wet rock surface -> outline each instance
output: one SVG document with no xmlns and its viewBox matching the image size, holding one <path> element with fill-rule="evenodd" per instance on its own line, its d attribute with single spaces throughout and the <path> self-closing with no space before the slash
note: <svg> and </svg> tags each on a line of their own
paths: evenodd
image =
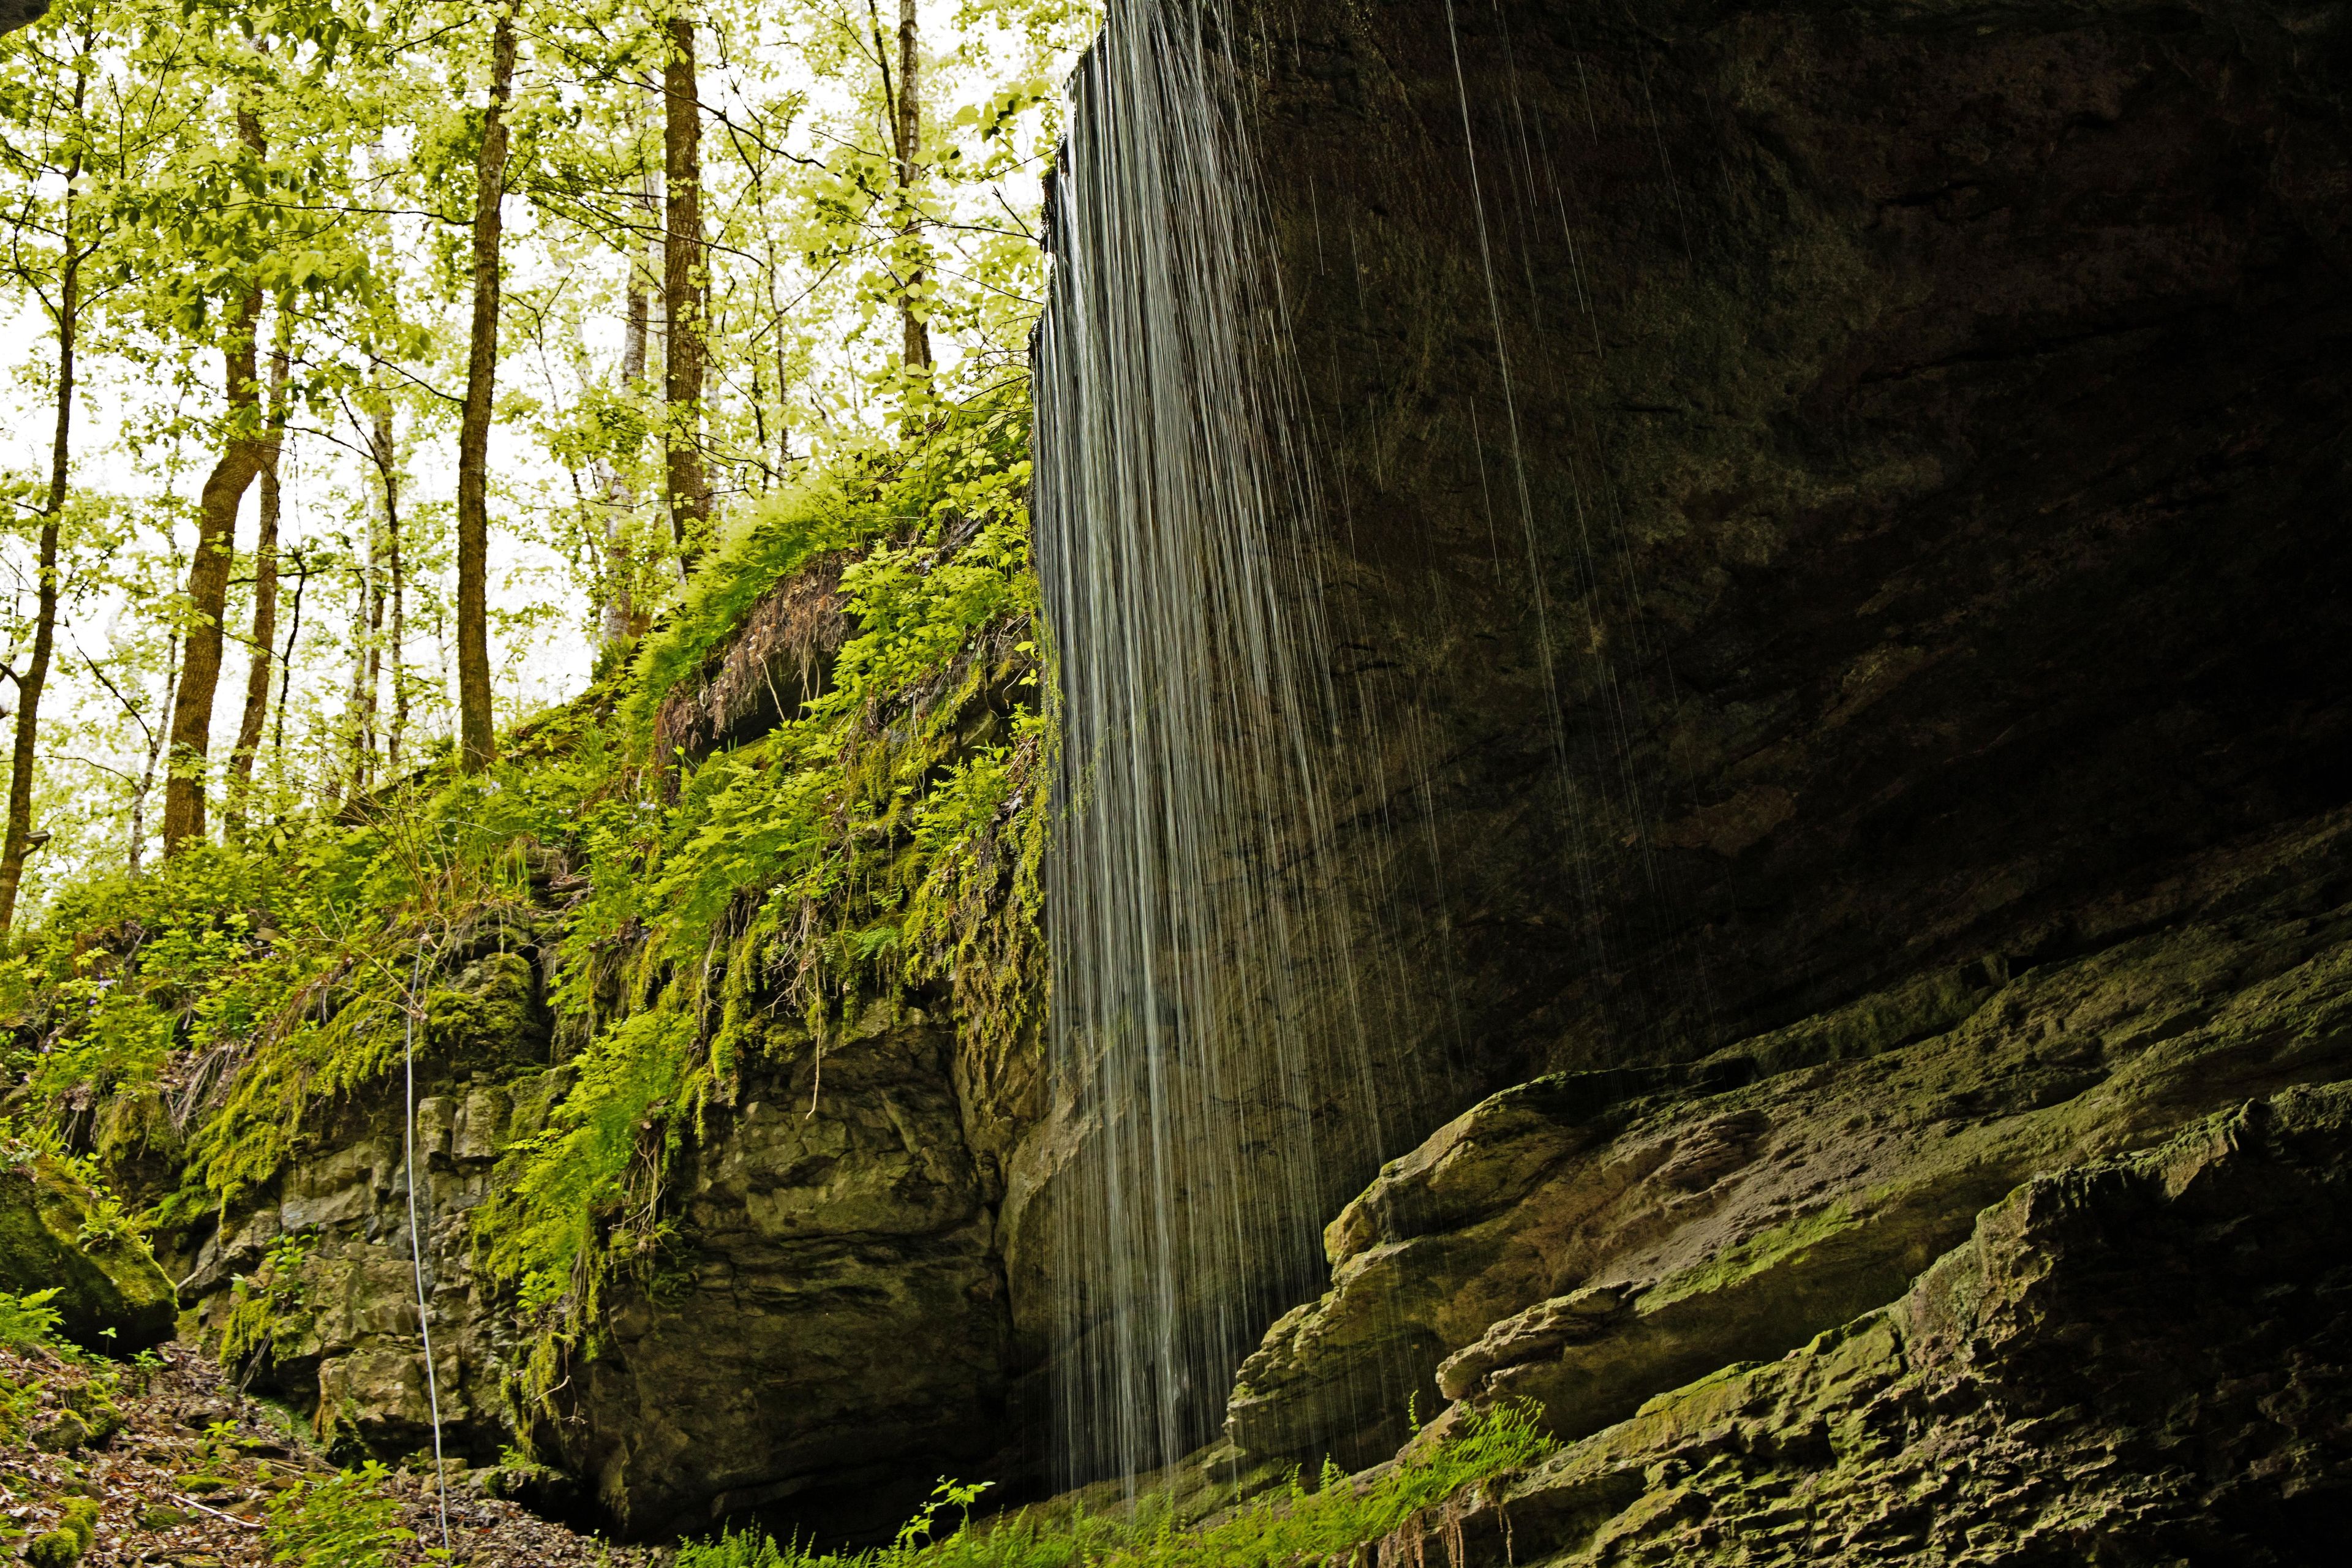
<svg viewBox="0 0 2352 1568">
<path fill-rule="evenodd" d="M 2162 866 L 2352 798 L 2346 691 L 2347 294 L 2352 23 L 2342 10 L 2251 4 L 1737 5 L 1656 0 L 1591 7 L 1520 0 L 1491 5 L 1286 6 L 1276 40 L 1234 45 L 1255 102 L 1305 397 L 1326 458 L 1326 594 L 1353 777 L 1364 785 L 1347 815 L 1360 952 L 1402 950 L 1383 1054 L 1464 1063 L 1461 1102 L 1539 1071 L 1683 1060 L 1821 1013 L 1936 966 L 2079 952 L 2075 912 Z"/>
<path fill-rule="evenodd" d="M 1692 1081 L 1664 1096 L 1639 1074 L 1582 1073 L 1538 1079 L 1484 1101 L 1388 1168 L 1328 1229 L 1332 1290 L 1279 1322 L 1239 1375 L 1227 1434 L 1244 1452 L 1311 1455 L 1318 1436 L 1360 1464 L 1395 1447 L 1409 1398 L 1427 1415 L 1454 1402 L 1536 1401 L 1557 1433 L 1578 1437 L 1625 1417 L 1651 1395 L 1731 1363 L 1776 1356 L 1898 1295 L 1933 1259 L 1966 1237 L 1979 1210 L 2034 1174 L 2152 1143 L 2190 1120 L 2289 1085 L 2352 1077 L 2352 907 L 2339 903 L 2352 818 L 2341 815 L 2242 846 L 2170 894 L 2204 906 L 2085 957 L 2011 971 L 1999 963 L 1955 972 L 1728 1049 L 1693 1073 L 1739 1085 L 1709 1095 Z"/>
<path fill-rule="evenodd" d="M 2021 1184 L 1979 1216 L 1967 1241 L 1942 1257 L 1898 1300 L 1764 1364 L 1742 1363 L 1651 1400 L 1628 1419 L 1572 1445 L 1533 1471 L 1489 1483 L 1414 1521 L 1379 1548 L 1380 1563 L 1496 1563 L 2191 1562 L 2267 1563 L 2330 1561 L 2351 1484 L 2345 1414 L 2352 1385 L 2352 1282 L 2343 1258 L 2352 1220 L 2352 1090 L 2337 1086 L 2260 1100 L 2196 1125 L 2153 1151 L 2060 1170 Z"/>
</svg>

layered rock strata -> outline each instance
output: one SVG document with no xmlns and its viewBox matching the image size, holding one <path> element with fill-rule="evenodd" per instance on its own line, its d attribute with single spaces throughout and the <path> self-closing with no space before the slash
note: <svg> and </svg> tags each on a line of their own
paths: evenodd
<svg viewBox="0 0 2352 1568">
<path fill-rule="evenodd" d="M 2352 1444 L 2344 1415 L 2352 1394 L 2352 1090 L 2337 1086 L 2262 1099 L 2194 1126 L 2156 1150 L 2037 1176 L 1981 1213 L 1964 1242 L 1937 1260 L 1902 1297 L 1770 1362 L 1738 1363 L 1658 1397 L 1528 1472 L 1498 1479 L 1411 1521 L 1376 1552 L 1380 1564 L 1665 1564 L 1670 1563 L 2314 1563 L 2333 1560 L 2352 1485 Z"/>
<path fill-rule="evenodd" d="M 1580 1436 L 1626 1417 L 1652 1395 L 1726 1364 L 1776 1356 L 1897 1296 L 1932 1260 L 1966 1238 L 1980 1210 L 2031 1176 L 2151 1144 L 2194 1118 L 2289 1086 L 2352 1077 L 2352 906 L 2340 902 L 2352 814 L 2248 843 L 2142 907 L 2111 910 L 2118 940 L 2083 958 L 2026 967 L 1998 957 L 1916 981 L 1674 1072 L 1585 1072 L 1542 1078 L 1485 1100 L 1387 1169 L 1327 1230 L 1333 1289 L 1284 1318 L 1242 1371 L 1229 1410 L 1228 1436 L 1244 1453 L 1312 1455 L 1318 1442 L 1367 1464 L 1402 1439 L 1407 1391 L 1421 1411 L 1532 1400 L 1560 1436 Z"/>
</svg>

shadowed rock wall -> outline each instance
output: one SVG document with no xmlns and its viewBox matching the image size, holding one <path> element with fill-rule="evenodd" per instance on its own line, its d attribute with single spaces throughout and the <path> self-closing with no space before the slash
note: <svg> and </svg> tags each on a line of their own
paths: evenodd
<svg viewBox="0 0 2352 1568">
<path fill-rule="evenodd" d="M 2352 145 L 2343 114 L 2351 31 L 2342 7 L 1464 2 L 1456 5 L 1266 5 L 1244 56 L 1266 76 L 1258 107 L 1302 375 L 1328 459 L 1329 584 L 1353 741 L 1377 749 L 1381 794 L 1357 803 L 1363 857 L 1386 863 L 1394 903 L 1442 908 L 1445 920 L 1390 925 L 1418 971 L 1449 976 L 1453 1017 L 1419 1019 L 1421 1052 L 1458 1038 L 1485 1073 L 1690 1058 L 1931 963 L 2064 952 L 2069 908 L 2249 829 L 2310 814 L 2352 795 L 2347 415 Z"/>
<path fill-rule="evenodd" d="M 2025 969 L 2116 941 L 2103 910 L 2186 875 L 2216 847 L 2317 814 L 2352 796 L 2347 502 L 2347 30 L 2340 7 L 2080 5 L 1331 4 L 1243 5 L 1223 39 L 1241 118 L 1260 151 L 1322 508 L 1306 563 L 1323 583 L 1340 713 L 1324 776 L 1353 782 L 1339 827 L 1341 882 L 1296 893 L 1344 910 L 1381 1116 L 1328 1128 L 1328 1214 L 1395 1155 L 1486 1092 L 1539 1073 L 1682 1064 L 1934 971 Z M 1008 1198 L 1008 1264 L 1024 1358 L 1048 1357 L 1055 1178 L 1090 1133 L 1081 1120 L 1053 1125 Z M 1412 1386 L 1372 1361 L 1293 1447 L 1400 1413 Z"/>
</svg>

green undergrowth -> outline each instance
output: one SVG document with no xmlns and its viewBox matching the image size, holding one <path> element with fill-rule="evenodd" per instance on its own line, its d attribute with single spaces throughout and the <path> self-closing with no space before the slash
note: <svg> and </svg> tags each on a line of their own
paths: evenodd
<svg viewBox="0 0 2352 1568">
<path fill-rule="evenodd" d="M 414 1046 L 421 1071 L 541 1073 L 528 1132 L 503 1153 L 494 1195 L 475 1215 L 480 1264 L 513 1294 L 530 1349 L 509 1385 L 519 1403 L 539 1400 L 596 1339 L 604 1289 L 623 1269 L 654 1279 L 669 1228 L 665 1173 L 708 1109 L 732 1100 L 747 1063 L 811 1061 L 873 1009 L 950 1000 L 969 1048 L 1003 1052 L 1027 1039 L 1044 992 L 1038 905 L 1049 739 L 1038 705 L 1037 598 L 1030 563 L 1025 386 L 940 411 L 921 431 L 844 454 L 802 487 L 742 508 L 699 568 L 680 606 L 580 700 L 523 728 L 494 770 L 471 779 L 432 769 L 362 801 L 67 890 L 0 963 L 0 1003 L 16 1100 L 110 1166 L 171 1175 L 145 1195 L 155 1223 L 181 1226 L 261 1194 L 353 1092 L 387 1080 Z M 705 758 L 660 752 L 662 704 L 720 669 L 746 615 L 813 563 L 838 573 L 849 629 L 823 689 L 768 733 Z M 223 1343 L 247 1352 L 268 1335 L 268 1281 L 255 1284 Z M 529 1061 L 500 1043 L 541 1041 Z"/>
<path fill-rule="evenodd" d="M 1354 1561 L 1357 1551 L 1387 1537 L 1415 1514 L 1483 1480 L 1535 1465 L 1557 1448 L 1528 1407 L 1510 1406 L 1471 1415 L 1452 1438 L 1409 1453 L 1361 1483 L 1330 1465 L 1313 1486 L 1300 1478 L 1200 1523 L 1181 1525 L 1163 1499 L 1146 1493 L 1134 1507 L 1099 1513 L 1029 1509 L 974 1521 L 967 1511 L 981 1489 L 942 1482 L 930 1502 L 904 1527 L 892 1545 L 844 1554 L 813 1552 L 756 1534 L 730 1534 L 681 1548 L 674 1568 L 1283 1568 Z M 962 1512 L 950 1532 L 941 1535 L 951 1510 Z"/>
</svg>

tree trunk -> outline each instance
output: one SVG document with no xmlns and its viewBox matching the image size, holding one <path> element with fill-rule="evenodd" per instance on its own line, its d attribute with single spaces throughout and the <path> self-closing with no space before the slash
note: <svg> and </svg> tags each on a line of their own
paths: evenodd
<svg viewBox="0 0 2352 1568">
<path fill-rule="evenodd" d="M 205 835 L 206 772 L 210 731 L 222 659 L 226 589 L 233 563 L 235 526 L 244 493 L 268 458 L 268 442 L 258 419 L 255 331 L 262 301 L 257 288 L 240 299 L 230 316 L 224 352 L 229 418 L 221 455 L 205 483 L 199 504 L 198 535 L 186 585 L 190 616 L 168 750 L 162 835 L 166 856 Z M 236 115 L 241 142 L 258 158 L 267 152 L 257 120 L 248 110 Z"/>
<path fill-rule="evenodd" d="M 484 771 L 495 759 L 487 618 L 487 447 L 491 417 L 499 327 L 501 211 L 508 153 L 508 130 L 504 121 L 517 54 L 511 8 L 500 10 L 492 32 L 490 90 L 478 163 L 472 255 L 473 301 L 467 384 L 460 428 L 457 484 L 457 670 L 461 765 L 467 773 Z"/>
<path fill-rule="evenodd" d="M 289 628 L 282 658 L 278 696 L 272 739 L 273 772 L 281 777 L 285 715 L 289 696 L 295 650 L 299 641 L 303 593 L 310 569 L 309 558 L 298 549 L 295 552 L 296 574 L 291 601 Z"/>
<path fill-rule="evenodd" d="M 242 839 L 248 820 L 254 766 L 268 713 L 276 627 L 278 569 L 278 537 L 281 503 L 279 466 L 283 449 L 289 352 L 282 307 L 278 339 L 270 362 L 267 426 L 268 453 L 260 471 L 259 520 L 254 561 L 255 586 L 248 673 L 237 741 L 231 758 L 224 829 L 232 839 Z"/>
<path fill-rule="evenodd" d="M 146 803 L 152 792 L 157 763 L 161 753 L 163 731 L 152 731 L 143 772 L 130 802 L 127 860 L 128 874 L 135 879 L 140 872 L 144 846 L 144 817 Z M 181 639 L 176 632 L 169 638 L 163 705 L 168 710 L 175 696 L 180 668 Z"/>
<path fill-rule="evenodd" d="M 162 828 L 164 853 L 170 856 L 192 839 L 202 839 L 205 827 L 205 777 L 211 725 L 222 661 L 226 590 L 233 563 L 235 525 L 244 493 L 266 463 L 268 443 L 257 427 L 255 321 L 261 309 L 258 289 L 241 300 L 231 315 L 225 355 L 230 420 L 222 452 L 203 487 L 198 511 L 198 535 L 187 581 L 189 610 L 181 677 L 173 711 Z"/>
<path fill-rule="evenodd" d="M 899 29 L 899 79 L 897 104 L 896 146 L 898 184 L 908 207 L 901 232 L 910 257 L 918 224 L 912 209 L 919 143 L 919 58 L 916 0 L 901 0 Z M 903 362 L 908 368 L 928 367 L 933 363 L 927 327 L 919 300 L 925 272 L 918 266 L 911 268 L 902 300 Z"/>
<path fill-rule="evenodd" d="M 373 785 L 377 692 L 380 680 L 380 639 L 383 597 L 378 568 L 375 528 L 370 525 L 362 552 L 354 555 L 354 633 L 352 682 L 346 710 L 349 747 L 345 804 L 357 803 Z"/>
<path fill-rule="evenodd" d="M 50 479 L 38 545 L 37 609 L 34 647 L 29 665 L 18 680 L 18 700 L 5 837 L 0 837 L 0 933 L 11 929 L 31 839 L 31 800 L 37 755 L 38 707 L 53 654 L 58 592 L 58 563 L 60 522 L 68 491 L 80 258 L 75 250 L 69 184 L 59 288 L 57 401 Z"/>
<path fill-rule="evenodd" d="M 666 374 L 668 503 L 673 531 L 684 564 L 690 565 L 710 511 L 711 500 L 700 447 L 700 408 L 704 381 L 705 289 L 701 272 L 704 261 L 699 206 L 699 110 L 692 20 L 675 16 L 667 24 L 669 46 L 664 85 L 666 103 L 665 144 L 666 228 L 664 261 L 667 336 Z"/>
<path fill-rule="evenodd" d="M 391 627 L 387 651 L 391 680 L 393 714 L 386 742 L 387 774 L 397 774 L 409 710 L 402 665 L 405 637 L 404 589 L 397 454 L 392 405 L 388 395 L 377 402 L 371 445 L 377 457 L 383 489 Z"/>
<path fill-rule="evenodd" d="M 606 514 L 605 542 L 605 600 L 602 628 L 602 645 L 608 650 L 642 633 L 634 595 L 635 570 L 629 527 L 638 498 L 617 466 L 607 465 L 603 477 Z M 633 400 L 641 393 L 646 371 L 650 290 L 654 283 L 649 260 L 654 243 L 646 238 L 642 262 L 634 248 L 630 256 L 621 374 L 624 390 Z M 655 205 L 652 172 L 646 171 L 639 198 L 651 216 Z"/>
</svg>

